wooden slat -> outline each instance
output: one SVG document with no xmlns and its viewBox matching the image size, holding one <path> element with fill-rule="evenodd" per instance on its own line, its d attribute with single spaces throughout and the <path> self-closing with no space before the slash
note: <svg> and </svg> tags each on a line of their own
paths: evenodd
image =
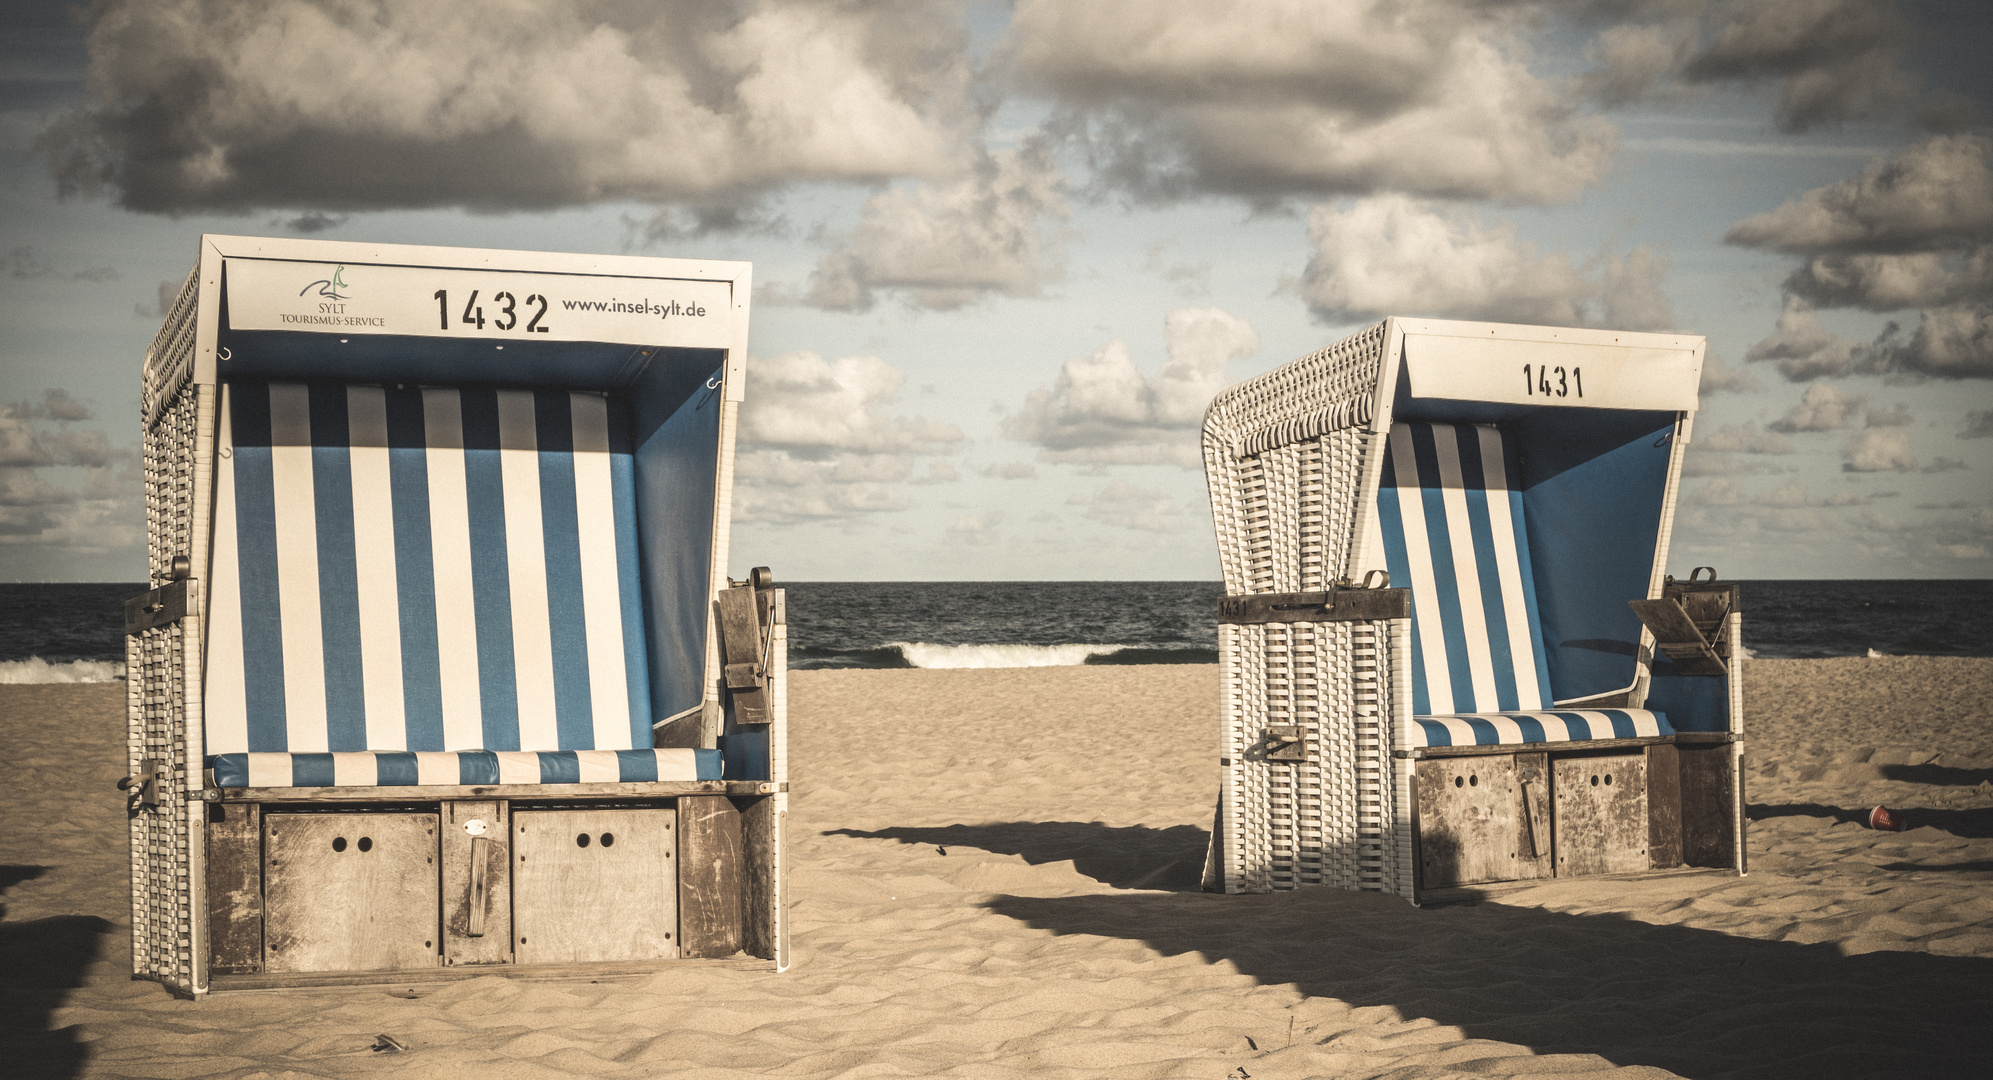
<svg viewBox="0 0 1993 1080">
<path fill-rule="evenodd" d="M 1658 646 L 1670 659 L 1680 674 L 1693 676 L 1722 675 L 1727 671 L 1721 659 L 1681 605 L 1674 599 L 1665 597 L 1660 599 L 1628 601 L 1630 606 L 1655 637 Z"/>
<path fill-rule="evenodd" d="M 520 963 L 563 963 L 677 959 L 676 810 L 663 808 L 516 810 L 511 816 L 511 849 L 514 955 Z"/>
<path fill-rule="evenodd" d="M 1547 751 L 1515 754 L 1518 809 L 1517 880 L 1554 876 L 1555 867 L 1551 802 L 1552 773 Z"/>
<path fill-rule="evenodd" d="M 1651 868 L 1648 851 L 1649 837 L 1644 752 L 1560 758 L 1552 761 L 1557 871 L 1559 877 L 1632 872 Z"/>
<path fill-rule="evenodd" d="M 1423 761 L 1416 766 L 1415 782 L 1420 881 L 1424 887 L 1438 888 L 1515 878 L 1518 867 L 1519 818 L 1515 755 L 1499 754 L 1478 757 Z"/>
<path fill-rule="evenodd" d="M 1731 780 L 1731 745 L 1720 744 L 1679 744 L 1682 850 L 1682 859 L 1687 865 L 1705 867 L 1731 867 L 1735 865 L 1733 821 L 1733 790 Z"/>
<path fill-rule="evenodd" d="M 698 796 L 679 799 L 679 859 L 680 943 L 682 955 L 693 957 L 728 957 L 740 951 L 743 943 L 743 900 L 746 886 L 741 814 L 732 800 L 723 796 Z"/>
<path fill-rule="evenodd" d="M 1649 848 L 1650 866 L 1654 868 L 1672 868 L 1682 864 L 1681 792 L 1679 752 L 1674 744 L 1657 744 L 1646 748 L 1649 831 Z"/>
<path fill-rule="evenodd" d="M 206 841 L 206 887 L 210 949 L 209 972 L 219 974 L 259 973 L 262 969 L 263 914 L 260 806 L 252 805 L 214 805 L 207 808 Z"/>
<path fill-rule="evenodd" d="M 124 606 L 124 622 L 126 635 L 135 635 L 156 627 L 166 626 L 185 617 L 188 610 L 188 581 L 179 580 L 127 599 Z"/>
<path fill-rule="evenodd" d="M 264 814 L 265 964 L 266 972 L 364 971 L 432 967 L 439 963 L 437 847 L 438 816 L 434 813 L 337 812 Z"/>
<path fill-rule="evenodd" d="M 706 794 L 753 795 L 787 790 L 787 783 L 760 781 L 663 781 L 657 782 L 458 786 L 385 786 L 248 788 L 207 789 L 216 793 L 210 801 L 276 803 L 348 802 L 394 803 L 435 802 L 454 799 L 567 800 L 638 797 L 659 798 Z"/>
<path fill-rule="evenodd" d="M 1410 617 L 1410 594 L 1408 589 L 1339 589 L 1328 591 L 1229 595 L 1218 600 L 1218 622 L 1222 624 L 1247 624 L 1390 620 Z"/>
<path fill-rule="evenodd" d="M 511 906 L 508 804 L 501 800 L 459 800 L 441 804 L 441 891 L 444 965 L 449 966 L 506 964 L 512 962 L 511 933 Z"/>
<path fill-rule="evenodd" d="M 778 960 L 782 943 L 777 913 L 781 902 L 778 873 L 781 856 L 781 818 L 772 797 L 739 800 L 742 826 L 744 886 L 743 895 L 743 950 L 752 956 Z"/>
<path fill-rule="evenodd" d="M 225 993 L 253 991 L 310 990 L 335 987 L 372 986 L 412 988 L 488 976 L 534 980 L 578 980 L 601 981 L 639 979 L 664 971 L 713 970 L 774 971 L 775 961 L 750 957 L 722 959 L 690 959 L 574 964 L 517 964 L 489 967 L 420 969 L 401 971 L 300 973 L 277 975 L 217 975 L 210 982 L 210 992 Z"/>
<path fill-rule="evenodd" d="M 756 590 L 745 585 L 722 590 L 716 601 L 726 682 L 732 697 L 736 723 L 762 725 L 771 722 L 765 686 L 760 621 L 757 617 Z"/>
</svg>

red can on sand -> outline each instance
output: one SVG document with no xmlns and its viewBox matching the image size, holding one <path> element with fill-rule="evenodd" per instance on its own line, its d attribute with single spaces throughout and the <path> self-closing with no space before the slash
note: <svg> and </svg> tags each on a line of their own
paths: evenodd
<svg viewBox="0 0 1993 1080">
<path fill-rule="evenodd" d="M 1870 829 L 1881 831 L 1902 831 L 1906 828 L 1904 818 L 1900 813 L 1892 811 L 1887 807 L 1878 805 L 1871 810 L 1868 821 Z"/>
</svg>

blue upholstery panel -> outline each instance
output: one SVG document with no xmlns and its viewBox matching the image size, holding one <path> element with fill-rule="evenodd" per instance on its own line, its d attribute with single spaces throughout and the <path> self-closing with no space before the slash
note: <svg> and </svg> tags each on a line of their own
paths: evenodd
<svg viewBox="0 0 1993 1080">
<path fill-rule="evenodd" d="M 225 788 L 537 784 L 722 780 L 722 753 L 716 749 L 652 749 L 634 750 L 526 752 L 461 751 L 451 752 L 230 753 L 209 758 L 216 785 Z"/>
<path fill-rule="evenodd" d="M 1609 709 L 1457 714 L 1414 717 L 1411 745 L 1429 747 L 1524 744 L 1664 736 L 1676 733 L 1664 714 L 1647 710 Z"/>
<path fill-rule="evenodd" d="M 1514 452 L 1496 427 L 1480 424 L 1394 423 L 1389 438 L 1378 497 L 1378 519 L 1392 584 L 1411 588 L 1412 605 L 1413 710 L 1416 715 L 1541 710 L 1552 702 Z"/>
<path fill-rule="evenodd" d="M 487 751 L 622 750 L 650 745 L 650 701 L 636 560 L 618 546 L 635 529 L 628 424 L 620 408 L 599 393 L 235 382 L 224 385 L 218 445 L 205 713 L 208 750 L 215 754 Z"/>
</svg>

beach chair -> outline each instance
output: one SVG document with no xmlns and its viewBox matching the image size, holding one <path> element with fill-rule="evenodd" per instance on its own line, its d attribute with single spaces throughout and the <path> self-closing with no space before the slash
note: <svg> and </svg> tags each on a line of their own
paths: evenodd
<svg viewBox="0 0 1993 1080">
<path fill-rule="evenodd" d="M 127 604 L 134 973 L 184 992 L 446 979 L 484 974 L 602 977 L 679 965 L 787 966 L 781 839 L 787 796 L 784 596 L 762 568 L 738 584 L 725 577 L 734 437 L 749 316 L 749 264 L 211 236 L 145 358 L 142 399 L 152 590 Z"/>
<path fill-rule="evenodd" d="M 1484 896 L 1508 882 L 1693 867 L 1744 868 L 1739 605 L 1736 589 L 1702 567 L 1680 582 L 1664 573 L 1683 451 L 1689 440 L 1705 343 L 1702 337 L 1394 318 L 1218 394 L 1204 420 L 1203 447 L 1227 595 L 1220 605 L 1222 787 L 1204 883 L 1213 891 L 1262 892 L 1320 885 L 1389 893 L 1419 902 Z"/>
</svg>

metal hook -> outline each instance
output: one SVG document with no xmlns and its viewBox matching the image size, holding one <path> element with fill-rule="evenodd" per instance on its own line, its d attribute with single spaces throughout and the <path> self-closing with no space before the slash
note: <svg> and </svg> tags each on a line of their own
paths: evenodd
<svg viewBox="0 0 1993 1080">
<path fill-rule="evenodd" d="M 718 390 L 721 386 L 721 382 L 719 377 L 708 378 L 705 384 L 706 390 Z"/>
<path fill-rule="evenodd" d="M 222 346 L 217 349 L 218 359 L 223 362 L 227 362 L 232 360 L 232 352 L 227 346 Z"/>
</svg>

